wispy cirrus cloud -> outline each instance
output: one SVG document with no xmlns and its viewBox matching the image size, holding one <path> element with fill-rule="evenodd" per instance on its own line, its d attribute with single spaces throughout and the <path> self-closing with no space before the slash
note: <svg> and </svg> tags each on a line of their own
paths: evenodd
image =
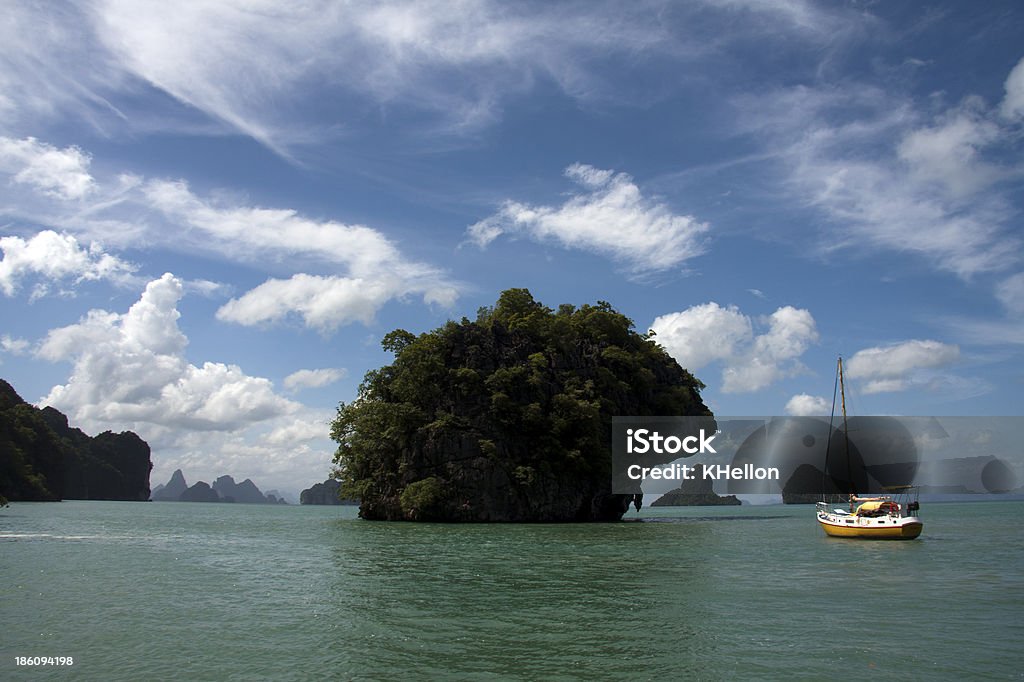
<svg viewBox="0 0 1024 682">
<path fill-rule="evenodd" d="M 467 230 L 469 240 L 482 248 L 504 235 L 513 237 L 523 235 L 538 241 L 552 241 L 564 247 L 594 252 L 609 257 L 622 264 L 635 276 L 668 270 L 704 253 L 704 237 L 710 227 L 692 216 L 675 213 L 668 205 L 657 199 L 645 196 L 629 174 L 578 163 L 567 167 L 564 174 L 581 188 L 559 206 L 537 206 L 510 200 L 504 202 L 498 212 L 470 226 Z"/>
<path fill-rule="evenodd" d="M 1020 145 L 1014 129 L 1019 116 L 1015 103 L 1022 60 L 1008 80 L 1003 104 L 994 108 L 974 96 L 931 116 L 919 110 L 911 101 L 873 85 L 847 83 L 842 87 L 796 87 L 737 99 L 748 129 L 766 142 L 786 169 L 782 186 L 787 193 L 829 217 L 830 229 L 822 233 L 819 249 L 868 249 L 914 253 L 936 267 L 965 278 L 1004 270 L 1020 262 L 1022 241 L 1011 227 L 1017 213 L 1000 184 L 1024 174 L 1024 166 L 1006 159 L 1006 149 Z"/>
<path fill-rule="evenodd" d="M 11 7 L 3 36 L 7 46 L 0 108 L 15 114 L 52 113 L 78 106 L 96 120 L 126 118 L 110 101 L 151 86 L 286 155 L 291 142 L 301 142 L 311 127 L 325 131 L 359 116 L 360 101 L 421 111 L 451 130 L 472 129 L 496 119 L 501 102 L 511 94 L 532 89 L 538 80 L 552 82 L 573 97 L 612 96 L 615 90 L 602 79 L 600 66 L 610 54 L 671 53 L 681 50 L 677 39 L 653 11 L 614 4 L 598 6 L 510 5 L 489 0 L 355 3 L 193 2 L 175 6 L 147 1 L 102 0 L 90 3 Z M 287 103 L 302 101 L 314 91 L 331 95 L 320 99 L 318 119 Z"/>
<path fill-rule="evenodd" d="M 98 131 L 143 125 L 134 99 L 160 91 L 184 106 L 168 116 L 189 119 L 189 110 L 202 112 L 225 130 L 248 135 L 287 157 L 293 148 L 358 123 L 369 109 L 410 112 L 432 132 L 472 132 L 501 118 L 503 105 L 511 98 L 551 85 L 578 101 L 611 101 L 629 104 L 652 93 L 606 76 L 610 64 L 644 73 L 651 63 L 693 64 L 712 57 L 731 41 L 741 42 L 752 34 L 777 40 L 789 38 L 830 43 L 864 23 L 867 14 L 795 0 L 708 0 L 687 4 L 653 0 L 637 3 L 504 3 L 493 0 L 334 3 L 324 0 L 302 3 L 199 1 L 172 5 L 151 0 L 99 0 L 95 2 L 20 4 L 9 7 L 0 39 L 8 48 L 0 57 L 0 109 L 10 120 L 71 114 L 88 119 Z M 303 106 L 316 97 L 316 107 Z"/>
<path fill-rule="evenodd" d="M 363 225 L 307 218 L 294 210 L 252 206 L 201 197 L 183 180 L 149 179 L 128 173 L 110 177 L 78 176 L 87 170 L 89 156 L 76 148 L 60 150 L 31 138 L 19 140 L 0 139 L 23 156 L 11 153 L 18 163 L 0 166 L 0 174 L 6 173 L 17 182 L 26 162 L 55 155 L 68 161 L 67 173 L 30 176 L 43 192 L 42 201 L 26 201 L 17 193 L 10 193 L 11 207 L 33 224 L 61 225 L 64 233 L 45 228 L 26 238 L 15 235 L 0 238 L 0 291 L 11 297 L 25 278 L 35 278 L 34 298 L 48 294 L 53 284 L 103 279 L 139 285 L 136 266 L 105 250 L 96 237 L 110 237 L 115 248 L 160 249 L 210 254 L 231 262 L 300 271 L 288 278 L 273 278 L 223 305 L 218 313 L 219 319 L 245 325 L 276 323 L 294 314 L 308 326 L 326 332 L 353 322 L 370 323 L 381 306 L 393 300 L 418 296 L 428 305 L 452 306 L 462 287 L 439 268 L 408 258 L 382 231 Z M 226 291 L 220 283 L 199 280 L 183 283 L 186 288 L 206 295 Z M 317 270 L 343 274 L 316 275 Z M 5 158 L 0 143 L 0 163 Z M 84 247 L 78 238 L 90 240 Z"/>
</svg>

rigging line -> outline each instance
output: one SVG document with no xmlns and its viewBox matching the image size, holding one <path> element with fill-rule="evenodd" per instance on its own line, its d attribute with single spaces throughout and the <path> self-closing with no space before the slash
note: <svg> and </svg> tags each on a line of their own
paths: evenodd
<svg viewBox="0 0 1024 682">
<path fill-rule="evenodd" d="M 831 438 L 833 429 L 833 423 L 835 412 L 836 400 L 839 384 L 839 375 L 837 371 L 834 385 L 833 398 L 826 444 L 825 462 L 822 474 L 822 497 L 824 502 L 828 468 L 828 462 Z"/>
</svg>

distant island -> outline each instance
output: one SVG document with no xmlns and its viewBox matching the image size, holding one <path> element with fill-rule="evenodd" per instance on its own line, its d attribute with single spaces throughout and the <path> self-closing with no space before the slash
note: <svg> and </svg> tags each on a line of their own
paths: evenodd
<svg viewBox="0 0 1024 682">
<path fill-rule="evenodd" d="M 341 484 L 337 480 L 329 478 L 323 482 L 315 484 L 309 488 L 304 490 L 300 494 L 299 505 L 355 505 L 359 504 L 358 500 L 352 499 L 343 499 L 341 496 Z"/>
<path fill-rule="evenodd" d="M 185 502 L 210 502 L 256 504 L 288 504 L 283 498 L 271 493 L 264 494 L 249 478 L 240 483 L 236 483 L 232 476 L 227 475 L 219 476 L 212 485 L 200 480 L 190 487 L 187 483 L 182 472 L 179 468 L 172 475 L 167 484 L 160 484 L 154 488 L 150 499 L 154 501 Z"/>
<path fill-rule="evenodd" d="M 663 495 L 653 502 L 651 506 L 705 506 L 742 505 L 741 501 L 734 495 L 721 496 L 714 492 L 712 479 L 703 479 L 703 470 L 705 465 L 699 464 L 693 479 L 687 480 L 679 487 Z"/>
<path fill-rule="evenodd" d="M 121 500 L 144 501 L 150 497 L 149 476 L 152 467 L 150 446 L 131 431 L 116 433 L 106 431 L 92 438 L 77 428 L 70 427 L 66 416 L 52 407 L 39 409 L 23 400 L 9 383 L 0 378 L 0 497 L 12 501 L 58 501 L 64 499 L 89 500 Z"/>
<path fill-rule="evenodd" d="M 330 433 L 339 446 L 334 461 L 346 496 L 360 499 L 360 517 L 378 520 L 504 522 L 619 521 L 635 495 L 612 493 L 611 428 L 613 415 L 713 416 L 699 395 L 704 385 L 680 365 L 649 335 L 635 332 L 632 321 L 605 302 L 577 307 L 566 303 L 553 310 L 536 301 L 526 288 L 504 291 L 494 307 L 481 308 L 474 321 L 464 318 L 418 336 L 401 329 L 390 332 L 381 344 L 395 356 L 392 365 L 368 372 L 356 400 L 340 406 Z"/>
</svg>

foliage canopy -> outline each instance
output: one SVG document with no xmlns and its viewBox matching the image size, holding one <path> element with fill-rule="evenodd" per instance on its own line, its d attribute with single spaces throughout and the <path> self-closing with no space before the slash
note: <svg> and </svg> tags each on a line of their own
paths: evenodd
<svg viewBox="0 0 1024 682">
<path fill-rule="evenodd" d="M 704 385 L 682 368 L 650 336 L 635 332 L 632 321 L 605 302 L 582 306 L 562 305 L 555 311 L 534 300 L 526 288 L 503 291 L 495 306 L 479 310 L 476 320 L 461 319 L 419 336 L 398 329 L 384 337 L 383 346 L 396 355 L 392 364 L 367 373 L 355 401 L 340 405 L 330 433 L 338 444 L 335 474 L 343 484 L 343 494 L 361 499 L 361 514 L 367 518 L 440 520 L 564 520 L 621 517 L 623 501 L 610 494 L 612 415 L 711 415 L 698 394 Z"/>
</svg>

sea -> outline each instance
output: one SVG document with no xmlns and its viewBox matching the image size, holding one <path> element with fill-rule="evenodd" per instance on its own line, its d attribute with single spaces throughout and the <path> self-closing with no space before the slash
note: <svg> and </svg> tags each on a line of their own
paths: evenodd
<svg viewBox="0 0 1024 682">
<path fill-rule="evenodd" d="M 767 506 L 658 508 L 629 514 L 622 523 L 467 525 L 371 522 L 359 520 L 353 507 L 66 501 L 62 503 L 15 503 L 0 511 L 0 680 L 630 680 L 1023 679 L 1024 663 L 1024 501 L 922 504 L 924 532 L 919 540 L 898 542 L 827 538 L 816 524 L 812 506 Z"/>
</svg>

